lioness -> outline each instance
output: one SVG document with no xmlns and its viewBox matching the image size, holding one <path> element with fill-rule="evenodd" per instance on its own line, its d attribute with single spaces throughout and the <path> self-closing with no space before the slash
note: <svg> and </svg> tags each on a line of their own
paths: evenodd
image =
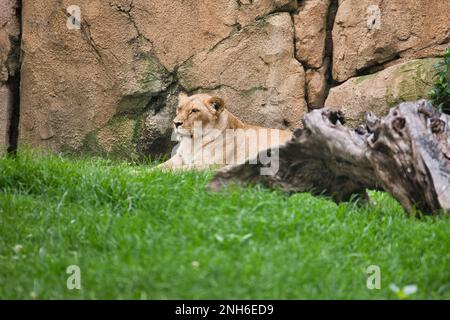
<svg viewBox="0 0 450 320">
<path fill-rule="evenodd" d="M 178 148 L 172 158 L 159 166 L 161 168 L 182 168 L 186 169 L 197 168 L 220 167 L 241 163 L 248 159 L 254 158 L 260 151 L 283 144 L 291 138 L 291 132 L 287 130 L 271 129 L 245 123 L 225 109 L 223 100 L 219 97 L 206 94 L 197 94 L 189 96 L 181 92 L 175 119 L 173 120 L 174 128 L 179 143 Z"/>
</svg>

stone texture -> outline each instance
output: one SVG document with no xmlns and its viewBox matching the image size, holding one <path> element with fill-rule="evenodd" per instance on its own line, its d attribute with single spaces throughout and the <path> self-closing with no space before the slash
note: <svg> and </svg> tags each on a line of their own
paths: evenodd
<svg viewBox="0 0 450 320">
<path fill-rule="evenodd" d="M 441 55 L 450 41 L 450 2 L 446 0 L 391 0 L 387 1 L 379 0 L 340 0 L 333 30 L 333 78 L 340 82 L 344 81 L 353 76 L 357 75 L 359 71 L 396 59 L 408 60 L 418 58 L 437 56 Z M 373 6 L 378 6 L 380 14 L 380 20 L 375 18 L 377 9 Z"/>
<path fill-rule="evenodd" d="M 206 50 L 210 50 L 259 19 L 276 12 L 297 10 L 297 1 L 289 0 L 231 1 L 226 0 L 212 1 L 178 1 L 112 0 L 107 3 L 99 0 L 81 0 L 76 3 L 81 8 L 81 30 L 69 30 L 66 25 L 67 17 L 66 8 L 73 4 L 69 1 L 44 0 L 40 1 L 25 1 L 23 8 L 23 51 L 20 141 L 33 146 L 46 146 L 56 151 L 80 151 L 105 154 L 118 153 L 123 154 L 124 146 L 130 147 L 129 154 L 136 152 L 164 152 L 161 147 L 162 142 L 170 138 L 171 121 L 177 102 L 169 98 L 170 87 L 178 87 L 177 70 L 184 62 Z M 133 134 L 125 144 L 117 145 L 127 134 Z M 229 101 L 235 97 L 235 92 L 230 92 L 223 97 Z M 293 33 L 287 34 L 290 38 L 275 41 L 290 41 L 292 51 Z M 291 100 L 282 101 L 278 99 L 274 103 L 289 104 Z M 259 78 L 259 73 L 252 73 L 248 77 Z M 117 122 L 126 124 L 117 128 Z M 242 72 L 235 68 L 236 76 Z M 270 76 L 276 78 L 275 69 Z M 296 87 L 292 95 L 298 95 Z"/>
<path fill-rule="evenodd" d="M 307 101 L 309 109 L 313 109 L 323 107 L 328 92 L 327 83 L 327 72 L 329 65 L 329 63 L 326 59 L 324 63 L 319 69 L 310 69 L 306 70 L 306 83 Z"/>
<path fill-rule="evenodd" d="M 20 25 L 16 14 L 16 10 L 18 5 L 16 0 L 2 0 L 0 3 L 0 84 L 6 83 L 11 76 L 14 76 L 19 69 L 18 48 L 19 35 L 20 31 Z"/>
<path fill-rule="evenodd" d="M 0 155 L 2 155 L 6 150 L 9 144 L 9 127 L 11 110 L 10 109 L 11 104 L 10 100 L 11 100 L 10 92 L 6 86 L 2 86 L 0 89 Z"/>
<path fill-rule="evenodd" d="M 127 157 L 132 158 L 137 155 L 134 151 L 136 142 L 134 138 L 135 127 L 136 125 L 136 120 L 131 118 L 118 116 L 111 119 L 108 124 L 99 130 L 97 136 L 98 145 L 100 154 L 113 155 L 120 158 L 125 158 Z"/>
<path fill-rule="evenodd" d="M 247 0 L 238 1 L 222 0 L 211 1 L 207 0 L 192 0 L 184 1 L 162 0 L 155 1 L 135 0 L 131 8 L 133 18 L 137 27 L 145 38 L 150 39 L 161 62 L 168 70 L 172 71 L 179 65 L 195 54 L 216 44 L 233 32 L 261 17 L 275 11 L 295 10 L 297 6 L 297 1 L 287 0 L 261 0 L 257 1 Z"/>
<path fill-rule="evenodd" d="M 171 154 L 167 152 L 172 150 L 176 143 L 176 139 L 174 135 L 172 138 L 172 124 L 176 114 L 176 107 L 171 106 L 178 106 L 178 97 L 181 89 L 177 84 L 168 89 L 164 95 L 156 97 L 152 103 L 158 107 L 155 109 L 160 111 L 151 110 L 147 111 L 143 118 L 143 121 L 140 127 L 140 132 L 136 132 L 137 146 L 137 153 L 148 155 L 155 157 L 159 157 L 163 154 Z"/>
<path fill-rule="evenodd" d="M 6 150 L 9 144 L 9 126 L 11 118 L 12 107 L 12 98 L 9 86 L 7 84 L 19 71 L 19 41 L 20 25 L 16 14 L 16 10 L 18 5 L 16 0 L 2 0 L 0 3 L 0 155 Z"/>
<path fill-rule="evenodd" d="M 283 128 L 287 126 L 294 127 L 299 125 L 300 116 L 307 111 L 304 95 L 305 76 L 302 65 L 294 58 L 293 35 L 294 31 L 291 18 L 288 13 L 279 13 L 260 20 L 244 28 L 239 32 L 232 35 L 210 50 L 203 51 L 185 63 L 179 70 L 181 85 L 191 92 L 200 91 L 218 95 L 224 98 L 226 107 L 237 116 L 247 122 L 278 128 Z"/>
<path fill-rule="evenodd" d="M 66 8 L 73 3 L 64 0 L 61 6 L 57 1 L 46 0 L 44 1 L 25 1 L 23 7 L 23 27 L 22 46 L 23 50 L 20 141 L 35 146 L 47 146 L 58 151 L 73 151 L 80 150 L 88 144 L 87 137 L 96 130 L 101 129 L 117 114 L 138 114 L 147 107 L 151 97 L 166 89 L 171 82 L 171 76 L 160 63 L 152 51 L 152 44 L 140 35 L 125 9 L 107 5 L 100 1 L 78 1 L 81 11 L 81 30 L 69 30 L 66 25 L 67 16 Z"/>
<path fill-rule="evenodd" d="M 306 0 L 301 3 L 298 14 L 294 15 L 295 33 L 296 57 L 300 61 L 308 68 L 313 68 L 317 69 L 321 67 L 324 61 L 326 33 L 327 15 L 331 0 Z"/>
<path fill-rule="evenodd" d="M 450 38 L 448 1 L 391 0 L 352 0 L 340 1 L 334 26 L 331 34 L 336 0 L 216 0 L 151 1 L 143 0 L 80 0 L 75 3 L 68 0 L 42 0 L 38 1 L 23 1 L 23 17 L 21 87 L 20 142 L 34 146 L 46 146 L 54 150 L 131 157 L 145 154 L 154 156 L 171 151 L 171 124 L 180 91 L 213 93 L 221 96 L 230 110 L 246 122 L 280 128 L 300 126 L 299 119 L 308 108 L 322 107 L 332 82 L 327 68 L 332 57 L 333 77 L 340 82 L 363 72 L 368 73 L 414 58 L 440 55 Z M 19 25 L 15 15 L 15 0 L 3 0 L 0 5 L 0 87 L 5 97 L 5 85 L 18 70 L 18 39 Z M 354 100 L 357 93 L 351 91 L 349 83 L 348 88 L 342 85 L 334 89 L 327 102 L 349 101 L 356 114 L 360 112 Z M 76 3 L 81 8 L 81 30 L 69 30 L 66 25 L 68 15 L 65 8 Z M 378 5 L 381 10 L 381 29 L 367 19 L 369 5 Z M 0 99 L 2 119 L 9 119 L 7 104 Z M 418 81 L 416 93 L 423 93 Z M 335 47 L 330 58 L 331 44 Z"/>
<path fill-rule="evenodd" d="M 325 106 L 330 107 L 336 107 L 344 111 L 346 119 L 350 126 L 356 126 L 364 123 L 364 115 L 366 111 L 372 111 L 378 116 L 382 116 L 386 115 L 390 107 L 404 101 L 414 101 L 422 98 L 426 98 L 434 80 L 435 71 L 434 66 L 440 59 L 430 58 L 409 61 L 389 67 L 384 70 L 377 73 L 365 76 L 351 78 L 339 86 L 332 88 L 329 93 Z"/>
</svg>

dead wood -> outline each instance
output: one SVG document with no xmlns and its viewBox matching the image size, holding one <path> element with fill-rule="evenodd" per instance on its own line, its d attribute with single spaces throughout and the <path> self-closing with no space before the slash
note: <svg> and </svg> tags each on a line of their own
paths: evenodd
<svg viewBox="0 0 450 320">
<path fill-rule="evenodd" d="M 287 192 L 308 192 L 330 196 L 336 201 L 348 201 L 354 195 L 365 196 L 367 189 L 385 190 L 400 202 L 407 212 L 414 213 L 418 210 L 426 214 L 436 213 L 440 211 L 450 212 L 450 117 L 437 111 L 430 103 L 424 100 L 413 102 L 406 102 L 392 108 L 387 116 L 380 119 L 370 113 L 366 113 L 366 126 L 354 129 L 344 126 L 345 121 L 344 116 L 340 111 L 328 108 L 314 110 L 305 115 L 303 121 L 304 129 L 297 129 L 288 143 L 278 148 L 261 152 L 256 165 L 251 161 L 236 166 L 225 168 L 217 173 L 210 184 L 210 189 L 218 190 L 224 185 L 234 182 L 240 184 L 261 184 L 267 187 L 280 189 Z M 278 152 L 279 168 L 273 175 L 261 175 L 261 169 L 270 167 L 273 163 L 264 164 L 259 159 L 265 159 L 264 153 L 275 157 Z"/>
</svg>

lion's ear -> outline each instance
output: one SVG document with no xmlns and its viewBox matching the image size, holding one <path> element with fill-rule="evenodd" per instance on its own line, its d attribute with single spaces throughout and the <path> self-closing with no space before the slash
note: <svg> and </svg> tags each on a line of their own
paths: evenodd
<svg viewBox="0 0 450 320">
<path fill-rule="evenodd" d="M 224 108 L 224 101 L 220 98 L 216 96 L 209 98 L 206 102 L 207 105 L 214 109 L 218 113 L 222 112 Z"/>
</svg>

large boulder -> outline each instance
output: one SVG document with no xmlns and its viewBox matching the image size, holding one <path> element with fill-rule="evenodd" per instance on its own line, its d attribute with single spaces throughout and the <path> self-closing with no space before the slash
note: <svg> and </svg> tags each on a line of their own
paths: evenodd
<svg viewBox="0 0 450 320">
<path fill-rule="evenodd" d="M 303 67 L 294 57 L 294 48 L 293 44 L 294 28 L 290 15 L 286 13 L 279 13 L 267 17 L 245 27 L 239 32 L 232 35 L 211 49 L 203 51 L 186 62 L 179 70 L 179 76 L 182 86 L 191 92 L 200 91 L 218 95 L 224 98 L 226 107 L 240 118 L 250 123 L 279 128 L 292 127 L 298 126 L 301 115 L 307 111 L 304 95 L 305 77 Z"/>
<path fill-rule="evenodd" d="M 239 92 L 223 87 L 219 94 L 240 114 L 263 125 L 276 125 L 280 127 L 293 123 L 305 109 L 303 98 L 304 79 L 302 66 L 293 59 L 293 27 L 288 13 L 277 13 L 297 10 L 297 1 L 287 0 L 235 1 L 222 0 L 216 1 L 197 0 L 175 1 L 115 0 L 106 2 L 98 0 L 81 0 L 76 2 L 81 11 L 81 29 L 68 28 L 67 21 L 72 14 L 65 12 L 71 3 L 65 1 L 44 0 L 40 1 L 25 1 L 23 7 L 23 48 L 20 142 L 34 146 L 46 146 L 56 151 L 82 152 L 109 155 L 159 154 L 171 150 L 170 135 L 171 123 L 177 103 L 176 95 L 183 89 L 180 85 L 189 83 L 178 70 L 197 60 L 207 52 L 217 52 L 229 43 L 244 43 L 244 38 L 257 41 L 223 53 L 223 61 L 235 60 L 237 54 L 249 60 L 260 60 L 258 54 L 264 54 L 268 60 L 281 58 L 280 62 L 273 61 L 261 62 L 267 70 L 261 75 L 258 61 L 237 68 L 221 67 L 226 69 L 227 82 L 245 75 L 249 83 L 262 83 L 261 87 L 247 89 L 239 86 Z M 196 90 L 211 90 L 220 75 L 205 69 L 199 71 L 212 78 L 196 85 Z M 273 26 L 259 30 L 265 24 Z M 207 65 L 198 65 L 201 69 Z"/>
<path fill-rule="evenodd" d="M 435 65 L 441 59 L 431 58 L 410 61 L 389 67 L 382 71 L 369 75 L 351 78 L 344 83 L 330 90 L 325 106 L 338 108 L 344 111 L 346 119 L 350 126 L 356 127 L 356 126 L 364 123 L 364 116 L 366 111 L 370 111 L 378 116 L 382 116 L 386 115 L 389 109 L 401 102 L 408 101 L 414 101 L 422 98 L 426 98 L 435 80 Z"/>
<path fill-rule="evenodd" d="M 22 68 L 21 114 L 20 141 L 35 146 L 47 146 L 57 151 L 73 151 L 84 150 L 95 143 L 91 141 L 96 131 L 106 127 L 117 116 L 139 117 L 146 108 L 153 108 L 148 104 L 152 96 L 164 91 L 172 81 L 172 77 L 155 55 L 150 41 L 141 36 L 125 7 L 118 7 L 99 1 L 77 1 L 81 10 L 81 29 L 69 29 L 66 23 L 68 16 L 65 6 L 50 0 L 24 2 L 22 48 L 24 52 Z"/>
<path fill-rule="evenodd" d="M 296 57 L 304 65 L 309 68 L 318 69 L 323 65 L 325 53 L 325 47 L 327 20 L 327 14 L 330 6 L 331 0 L 306 0 L 301 3 L 298 14 L 294 15 L 295 33 Z"/>
<path fill-rule="evenodd" d="M 162 0 L 155 1 L 139 0 L 133 2 L 129 13 L 141 35 L 151 40 L 154 47 L 154 51 L 162 63 L 171 72 L 189 58 L 205 49 L 212 47 L 237 30 L 251 23 L 257 19 L 276 11 L 288 11 L 295 10 L 297 6 L 297 1 L 289 0 L 261 0 L 257 1 L 247 0 L 238 1 L 220 0 L 213 1 L 203 0 L 192 0 L 184 1 Z"/>
<path fill-rule="evenodd" d="M 337 82 L 342 82 L 356 75 L 361 72 L 397 59 L 409 60 L 418 58 L 440 56 L 450 41 L 450 5 L 448 0 L 432 0 L 428 1 L 418 0 L 340 0 L 333 30 L 333 77 Z"/>
</svg>

